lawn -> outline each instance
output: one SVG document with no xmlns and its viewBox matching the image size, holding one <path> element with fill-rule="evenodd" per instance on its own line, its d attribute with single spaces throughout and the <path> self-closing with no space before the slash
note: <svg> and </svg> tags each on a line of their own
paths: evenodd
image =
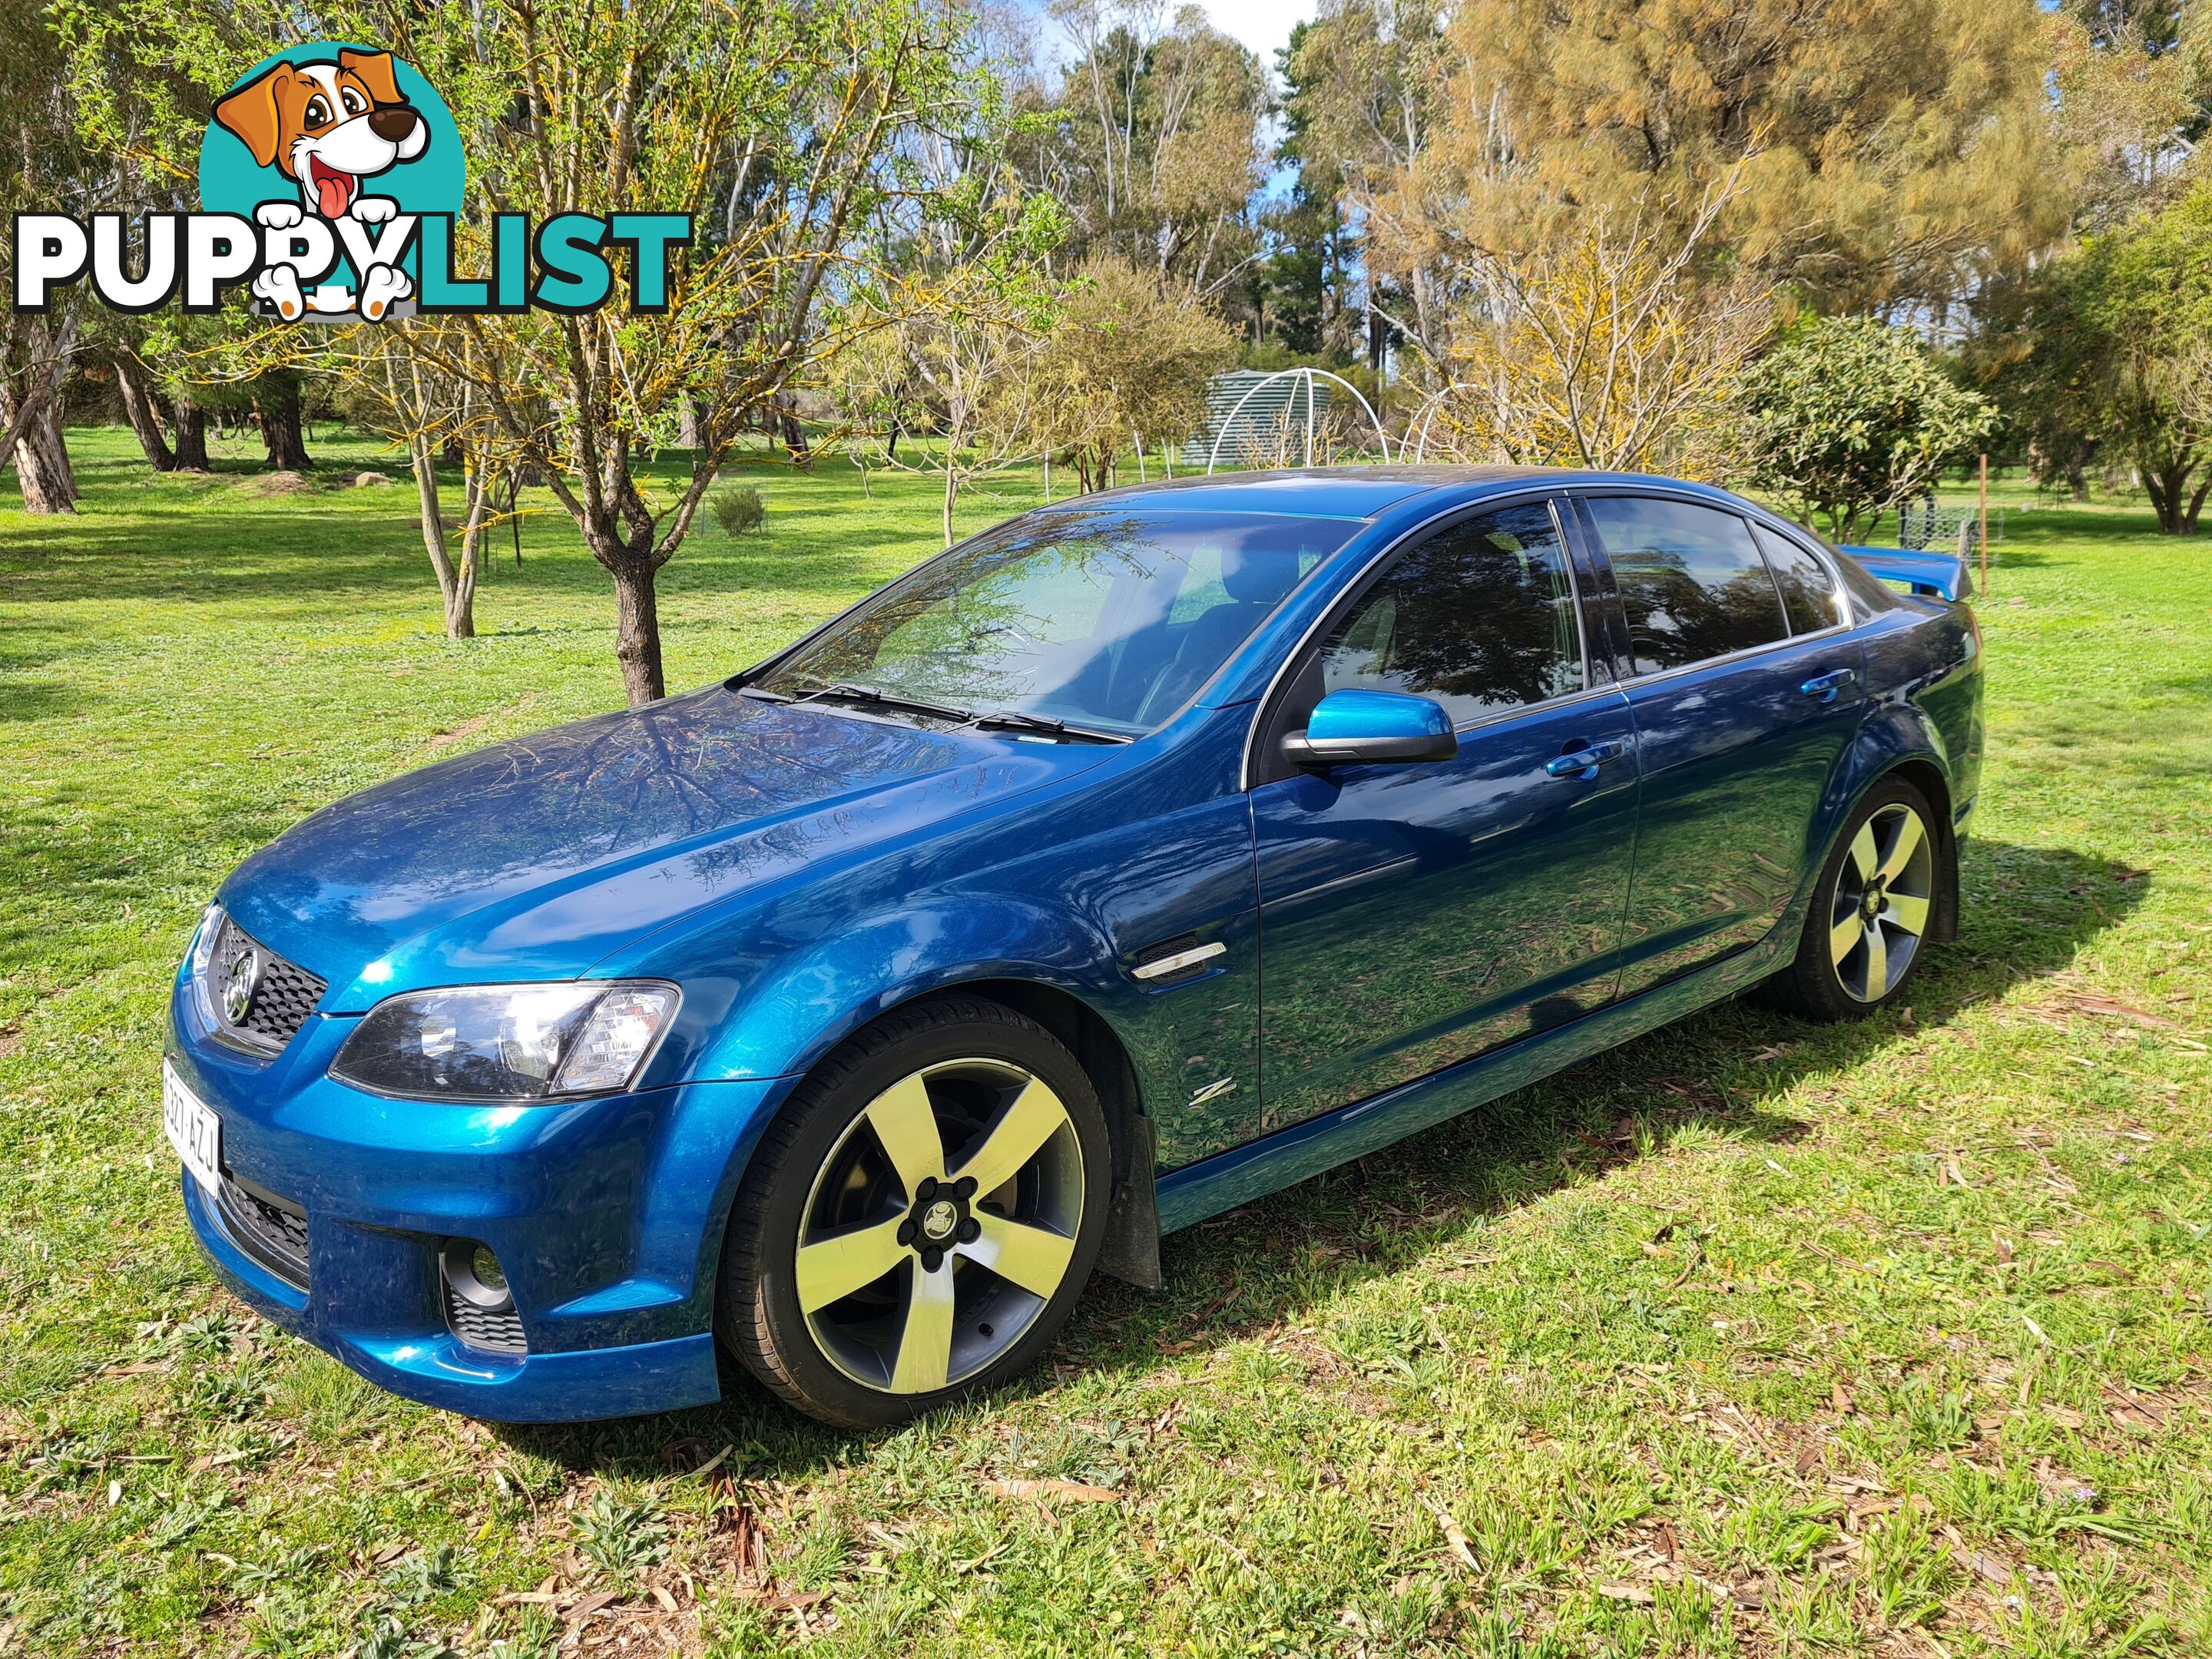
<svg viewBox="0 0 2212 1659">
<path fill-rule="evenodd" d="M 487 577 L 475 642 L 447 644 L 404 488 L 256 495 L 245 447 L 211 479 L 154 478 L 122 430 L 72 434 L 86 511 L 43 521 L 0 508 L 0 1653 L 700 1652 L 735 1654 L 2168 1654 L 2212 1651 L 2212 541 L 2161 538 L 2139 502 L 2016 508 L 1981 612 L 1990 660 L 1990 765 L 1965 864 L 1962 938 L 1936 953 L 1909 1010 L 1850 1029 L 1813 1029 L 1749 1006 L 1724 1006 L 1352 1167 L 1169 1240 L 1163 1293 L 1098 1281 L 1046 1370 L 1029 1385 L 889 1435 L 838 1434 L 797 1419 L 736 1376 L 717 1407 L 568 1429 L 495 1429 L 396 1401 L 253 1317 L 216 1287 L 184 1229 L 156 1085 L 167 983 L 203 902 L 229 866 L 316 805 L 409 766 L 618 703 L 609 585 L 549 509 Z M 927 480 L 874 478 L 834 460 L 815 475 L 752 465 L 769 506 L 764 535 L 696 540 L 663 574 L 671 685 L 722 676 L 933 548 L 936 507 Z M 325 462 L 401 470 L 368 442 L 318 434 Z M 1034 480 L 963 510 L 978 526 L 1037 498 Z"/>
</svg>

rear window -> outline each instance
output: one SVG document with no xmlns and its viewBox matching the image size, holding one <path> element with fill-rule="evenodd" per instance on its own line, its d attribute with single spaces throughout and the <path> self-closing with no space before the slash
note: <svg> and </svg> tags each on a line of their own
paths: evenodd
<svg viewBox="0 0 2212 1659">
<path fill-rule="evenodd" d="M 1612 567 L 1627 619 L 1634 672 L 1656 673 L 1781 640 L 1790 633 L 1778 589 L 1743 519 L 1731 513 L 1684 501 L 1644 497 L 1592 497 L 1586 501 Z"/>
<path fill-rule="evenodd" d="M 1815 633 L 1848 620 L 1832 577 L 1812 551 L 1760 526 L 1753 526 L 1754 535 L 1773 575 L 1793 634 Z"/>
</svg>

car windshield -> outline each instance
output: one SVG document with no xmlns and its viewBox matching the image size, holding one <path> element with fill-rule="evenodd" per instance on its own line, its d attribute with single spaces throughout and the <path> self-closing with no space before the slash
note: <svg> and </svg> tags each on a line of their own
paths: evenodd
<svg viewBox="0 0 2212 1659">
<path fill-rule="evenodd" d="M 1358 527 L 1346 520 L 1279 516 L 1073 509 L 1035 513 L 925 565 L 870 599 L 750 684 L 789 697 L 825 696 L 958 719 L 991 717 L 1044 731 L 1051 722 L 1121 738 L 1153 730 L 1196 694 L 1311 568 Z"/>
</svg>

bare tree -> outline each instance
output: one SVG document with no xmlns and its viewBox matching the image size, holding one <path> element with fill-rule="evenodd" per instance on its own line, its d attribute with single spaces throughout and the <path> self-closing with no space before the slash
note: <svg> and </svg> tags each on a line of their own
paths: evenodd
<svg viewBox="0 0 2212 1659">
<path fill-rule="evenodd" d="M 1526 253 L 1484 253 L 1476 264 L 1483 299 L 1453 315 L 1443 373 L 1449 378 L 1426 417 L 1437 431 L 1427 448 L 1499 461 L 1715 476 L 1729 465 L 1730 398 L 1736 377 L 1773 326 L 1772 291 L 1755 280 L 1701 283 L 1693 274 L 1702 245 L 1729 198 L 1726 186 L 1710 192 L 1678 234 L 1665 228 L 1671 216 L 1594 210 L 1572 239 Z"/>
</svg>

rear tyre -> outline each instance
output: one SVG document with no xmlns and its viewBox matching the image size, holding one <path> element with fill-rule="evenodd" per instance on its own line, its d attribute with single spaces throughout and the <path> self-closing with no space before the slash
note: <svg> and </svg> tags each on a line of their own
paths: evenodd
<svg viewBox="0 0 2212 1659">
<path fill-rule="evenodd" d="M 1919 969 L 1938 902 L 1943 865 L 1938 855 L 1933 810 L 1918 789 L 1898 778 L 1877 783 L 1855 810 L 1822 870 L 1795 960 L 1763 988 L 1768 1001 L 1811 1020 L 1832 1022 L 1864 1018 L 1899 999 Z"/>
<path fill-rule="evenodd" d="M 809 1077 L 763 1137 L 732 1208 L 718 1290 L 717 1333 L 732 1354 L 775 1394 L 820 1420 L 854 1429 L 890 1425 L 1007 1381 L 1031 1364 L 1062 1327 L 1086 1282 L 1104 1234 L 1112 1175 L 1108 1129 L 1094 1090 L 1075 1059 L 1035 1021 L 982 999 L 947 998 L 894 1012 L 848 1040 Z"/>
</svg>

